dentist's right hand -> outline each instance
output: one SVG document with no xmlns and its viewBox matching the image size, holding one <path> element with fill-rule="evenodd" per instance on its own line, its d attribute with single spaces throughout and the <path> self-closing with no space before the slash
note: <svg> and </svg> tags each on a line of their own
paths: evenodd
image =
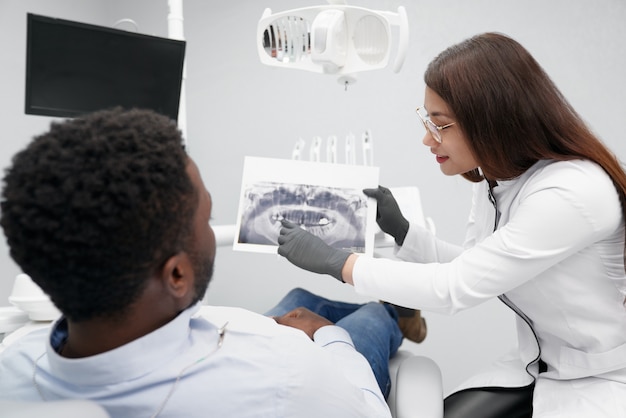
<svg viewBox="0 0 626 418">
<path fill-rule="evenodd" d="M 402 215 L 398 204 L 391 191 L 387 188 L 379 185 L 378 188 L 364 189 L 363 192 L 366 196 L 374 198 L 378 201 L 376 219 L 377 223 L 383 232 L 387 233 L 393 236 L 397 245 L 402 246 L 409 228 L 409 223 L 406 218 Z"/>
<path fill-rule="evenodd" d="M 336 249 L 328 245 L 320 238 L 302 229 L 298 225 L 283 219 L 281 222 L 282 226 L 278 240 L 278 254 L 287 258 L 290 262 L 299 267 L 312 272 L 323 274 L 328 274 L 343 282 L 342 274 L 342 270 L 347 259 L 352 253 Z"/>
</svg>

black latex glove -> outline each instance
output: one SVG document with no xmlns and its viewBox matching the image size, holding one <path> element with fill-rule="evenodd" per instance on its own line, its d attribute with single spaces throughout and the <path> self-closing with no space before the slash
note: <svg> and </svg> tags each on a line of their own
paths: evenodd
<svg viewBox="0 0 626 418">
<path fill-rule="evenodd" d="M 376 219 L 377 223 L 383 232 L 387 233 L 394 237 L 396 244 L 402 246 L 409 228 L 409 222 L 403 216 L 397 203 L 390 190 L 382 186 L 375 189 L 364 189 L 362 193 L 377 200 L 377 214 Z"/>
<path fill-rule="evenodd" d="M 312 272 L 323 274 L 328 274 L 343 282 L 342 275 L 342 269 L 347 259 L 351 253 L 331 247 L 318 237 L 302 229 L 297 225 L 286 220 L 281 221 L 282 226 L 278 240 L 278 254 L 287 258 L 290 262 L 299 267 Z"/>
</svg>

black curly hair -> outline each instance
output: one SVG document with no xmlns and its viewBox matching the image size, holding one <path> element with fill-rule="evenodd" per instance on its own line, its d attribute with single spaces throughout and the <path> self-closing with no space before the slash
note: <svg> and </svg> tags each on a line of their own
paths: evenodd
<svg viewBox="0 0 626 418">
<path fill-rule="evenodd" d="M 197 203 L 197 194 L 186 170 L 188 160 L 180 132 L 173 120 L 149 110 L 115 108 L 96 112 L 76 119 L 52 123 L 49 131 L 37 137 L 23 150 L 14 156 L 11 167 L 6 170 L 2 195 L 0 223 L 6 236 L 12 258 L 50 297 L 57 307 L 72 321 L 82 321 L 100 317 L 115 317 L 123 314 L 143 290 L 148 278 L 171 256 L 185 249 L 192 233 L 191 226 Z"/>
</svg>

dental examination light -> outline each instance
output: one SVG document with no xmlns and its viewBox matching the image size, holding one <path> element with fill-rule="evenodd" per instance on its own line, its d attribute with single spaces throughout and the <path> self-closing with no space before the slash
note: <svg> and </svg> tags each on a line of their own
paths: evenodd
<svg viewBox="0 0 626 418">
<path fill-rule="evenodd" d="M 409 34 L 407 14 L 403 6 L 398 7 L 397 12 L 380 11 L 342 4 L 332 4 L 290 10 L 278 13 L 274 13 L 267 7 L 257 25 L 257 49 L 261 62 L 267 65 L 308 71 L 339 76 L 338 82 L 346 85 L 355 81 L 351 74 L 367 71 L 381 69 L 388 66 L 394 43 L 392 27 L 398 27 L 396 54 L 392 69 L 397 73 L 403 65 L 408 45 Z"/>
</svg>

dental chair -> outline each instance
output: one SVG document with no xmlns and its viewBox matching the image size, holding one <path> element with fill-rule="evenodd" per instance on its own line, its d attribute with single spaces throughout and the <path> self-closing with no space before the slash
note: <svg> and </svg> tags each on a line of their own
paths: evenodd
<svg viewBox="0 0 626 418">
<path fill-rule="evenodd" d="M 66 400 L 43 402 L 0 401 L 0 415 L 4 418 L 107 418 L 111 418 L 106 410 L 94 402 L 83 400 Z"/>
<path fill-rule="evenodd" d="M 405 351 L 400 351 L 392 360 L 390 367 L 392 375 L 393 386 L 388 402 L 394 418 L 438 418 L 443 417 L 443 408 L 441 386 L 441 375 L 438 367 L 432 360 L 425 357 L 412 355 Z M 0 416 L 7 418 L 111 418 L 104 408 L 92 401 L 82 400 L 66 400 L 43 402 L 0 401 Z"/>
<path fill-rule="evenodd" d="M 441 372 L 436 363 L 430 358 L 416 355 L 405 349 L 400 349 L 390 361 L 389 368 L 392 384 L 392 388 L 387 401 L 394 418 L 443 418 L 443 389 Z M 0 353 L 4 347 L 3 341 L 5 333 L 7 344 L 36 329 L 47 326 L 60 314 L 45 294 L 32 281 L 28 276 L 21 274 L 16 277 L 12 295 L 9 299 L 16 307 L 0 308 Z M 0 416 L 4 418 L 37 418 L 41 417 L 54 418 L 109 418 L 107 412 L 94 402 L 83 400 L 70 400 L 43 402 L 25 402 L 0 400 Z"/>
<path fill-rule="evenodd" d="M 443 387 L 440 369 L 432 359 L 414 354 L 407 350 L 400 349 L 390 361 L 389 366 L 392 388 L 387 401 L 394 418 L 443 418 Z M 21 274 L 16 277 L 12 295 L 8 298 L 16 307 L 0 308 L 0 342 L 7 333 L 6 344 L 8 344 L 35 329 L 47 326 L 60 314 L 48 298 L 32 281 L 28 276 Z M 44 402 L 0 401 L 0 416 L 4 418 L 38 418 L 44 416 L 48 418 L 108 418 L 106 411 L 94 402 L 83 400 L 71 400 Z M 0 343 L 0 353 L 5 345 Z"/>
<path fill-rule="evenodd" d="M 441 372 L 437 364 L 430 358 L 413 354 L 407 350 L 399 350 L 391 360 L 389 366 L 392 383 L 392 388 L 387 400 L 389 407 L 394 418 L 443 418 L 443 389 Z"/>
<path fill-rule="evenodd" d="M 401 349 L 390 361 L 389 367 L 392 384 L 392 388 L 387 401 L 394 418 L 443 418 L 443 389 L 441 372 L 436 363 L 430 358 L 413 354 L 409 351 Z M 38 418 L 42 417 L 51 418 L 110 418 L 109 414 L 101 407 L 93 401 L 81 400 L 70 400 L 39 402 L 29 402 L 0 400 L 0 416 L 4 418 Z M 9 338 L 14 339 L 33 330 L 46 325 L 46 320 L 32 321 L 25 320 L 21 327 L 15 328 L 15 321 L 12 325 L 12 331 L 16 333 Z M 39 297 L 39 317 L 44 318 L 42 311 L 45 301 Z M 13 312 L 4 316 L 23 319 L 23 313 Z M 48 308 L 49 315 L 54 315 L 54 308 Z M 4 348 L 0 342 L 0 352 Z M 0 329 L 0 333 L 4 333 L 5 329 Z"/>
<path fill-rule="evenodd" d="M 387 401 L 394 418 L 443 418 L 443 389 L 441 372 L 436 363 L 430 358 L 413 354 L 409 351 L 400 349 L 390 361 L 389 366 L 392 388 Z M 69 400 L 42 402 L 28 402 L 0 400 L 0 416 L 4 418 L 85 418 L 110 418 L 107 412 L 95 402 L 84 400 Z M 45 326 L 59 314 L 46 296 L 38 293 L 33 298 L 9 298 L 15 303 L 28 309 L 32 309 L 38 319 L 33 321 L 22 311 L 12 308 L 1 311 L 0 326 L 1 342 L 6 331 L 9 340 L 14 340 L 35 329 Z M 17 275 L 16 284 L 20 284 L 21 291 L 25 291 L 25 284 L 31 282 L 27 275 Z M 0 342 L 0 352 L 5 347 Z"/>
</svg>

